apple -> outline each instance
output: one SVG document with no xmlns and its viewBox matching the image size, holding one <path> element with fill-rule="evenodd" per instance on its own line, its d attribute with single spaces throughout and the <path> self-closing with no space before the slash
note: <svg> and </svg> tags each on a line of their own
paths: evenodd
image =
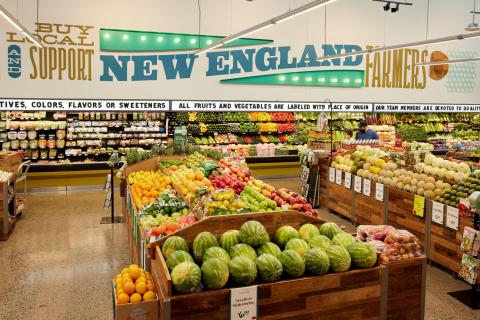
<svg viewBox="0 0 480 320">
<path fill-rule="evenodd" d="M 286 199 L 287 202 L 292 205 L 297 203 L 296 199 L 290 196 Z"/>
<path fill-rule="evenodd" d="M 313 209 L 311 204 L 305 203 L 307 204 L 302 204 L 304 212 L 305 211 L 309 211 Z"/>
<path fill-rule="evenodd" d="M 302 197 L 298 197 L 300 198 L 297 198 L 297 200 L 299 203 L 306 204 L 307 202 L 306 198 Z"/>
<path fill-rule="evenodd" d="M 291 208 L 295 210 L 302 211 L 302 209 L 303 205 L 298 203 L 296 203 L 292 205 Z"/>
</svg>

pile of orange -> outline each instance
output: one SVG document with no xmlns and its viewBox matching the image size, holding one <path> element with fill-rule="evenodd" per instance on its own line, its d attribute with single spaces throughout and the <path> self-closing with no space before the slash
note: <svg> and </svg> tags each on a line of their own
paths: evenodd
<svg viewBox="0 0 480 320">
<path fill-rule="evenodd" d="M 147 301 L 156 299 L 155 287 L 149 271 L 145 271 L 136 264 L 131 264 L 128 268 L 124 268 L 115 278 L 115 291 L 118 304 L 133 303 L 137 303 L 143 301 Z"/>
<path fill-rule="evenodd" d="M 171 181 L 169 177 L 164 175 L 160 170 L 156 171 L 140 171 L 132 173 L 128 176 L 128 180 L 130 187 L 131 194 L 137 208 L 139 209 L 146 205 L 150 203 L 157 197 L 162 194 L 166 190 L 172 190 Z"/>
</svg>

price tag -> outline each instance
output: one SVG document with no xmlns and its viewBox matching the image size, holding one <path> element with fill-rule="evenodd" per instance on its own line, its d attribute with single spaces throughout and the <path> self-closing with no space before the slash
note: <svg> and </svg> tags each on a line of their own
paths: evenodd
<svg viewBox="0 0 480 320">
<path fill-rule="evenodd" d="M 336 182 L 335 181 L 335 168 L 331 167 L 329 169 L 329 181 L 332 183 Z"/>
<path fill-rule="evenodd" d="M 359 176 L 354 176 L 354 188 L 355 192 L 360 193 L 362 192 L 362 178 Z"/>
<path fill-rule="evenodd" d="M 443 225 L 444 221 L 444 209 L 445 205 L 441 203 L 434 201 L 432 201 L 432 222 L 434 222 Z"/>
<path fill-rule="evenodd" d="M 348 172 L 345 173 L 345 177 L 344 184 L 345 188 L 351 189 L 351 182 L 352 174 Z"/>
<path fill-rule="evenodd" d="M 447 208 L 446 213 L 447 211 L 446 218 L 446 225 L 447 227 L 452 229 L 457 230 L 459 229 L 459 210 L 460 209 L 449 206 L 447 206 Z"/>
<path fill-rule="evenodd" d="M 380 183 L 377 182 L 376 184 L 375 197 L 377 201 L 383 202 L 384 200 L 384 185 Z"/>
<path fill-rule="evenodd" d="M 371 194 L 371 180 L 367 179 L 364 179 L 363 182 L 363 194 L 366 196 L 370 196 Z"/>
<path fill-rule="evenodd" d="M 413 214 L 415 215 L 423 218 L 424 217 L 425 203 L 425 197 L 419 195 L 415 195 L 414 198 Z"/>
<path fill-rule="evenodd" d="M 257 312 L 258 308 L 257 293 L 257 286 L 252 286 L 248 287 L 245 287 L 230 289 L 230 320 L 253 320 L 258 319 Z"/>
<path fill-rule="evenodd" d="M 338 185 L 342 185 L 342 171 L 338 169 L 336 169 L 336 174 L 335 181 Z"/>
</svg>

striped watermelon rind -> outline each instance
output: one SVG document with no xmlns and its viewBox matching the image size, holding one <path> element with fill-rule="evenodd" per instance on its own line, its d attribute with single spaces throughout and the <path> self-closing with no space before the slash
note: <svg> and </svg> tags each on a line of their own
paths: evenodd
<svg viewBox="0 0 480 320">
<path fill-rule="evenodd" d="M 318 229 L 315 225 L 307 223 L 307 224 L 302 225 L 298 230 L 300 238 L 308 242 L 309 240 L 315 236 L 320 235 L 320 233 Z"/>
<path fill-rule="evenodd" d="M 187 252 L 183 250 L 177 250 L 170 255 L 166 261 L 167 266 L 170 271 L 171 271 L 179 264 L 183 262 L 194 262 L 194 261 L 190 254 Z"/>
<path fill-rule="evenodd" d="M 205 262 L 210 259 L 215 258 L 222 260 L 223 262 L 227 264 L 231 260 L 229 255 L 223 248 L 219 247 L 211 247 L 206 250 L 204 255 L 203 257 L 203 261 Z"/>
<path fill-rule="evenodd" d="M 181 293 L 189 293 L 195 290 L 200 285 L 201 279 L 201 271 L 200 267 L 193 262 L 183 262 L 179 264 L 172 270 L 171 275 L 172 283 L 175 290 Z"/>
<path fill-rule="evenodd" d="M 255 282 L 257 275 L 257 269 L 255 263 L 250 259 L 243 256 L 239 256 L 234 258 L 230 261 L 228 265 L 230 274 L 230 276 L 236 284 L 247 286 Z"/>
<path fill-rule="evenodd" d="M 352 260 L 352 265 L 359 268 L 369 268 L 375 266 L 377 259 L 377 255 L 375 250 L 371 245 L 367 243 L 358 242 L 350 245 L 347 248 Z"/>
<path fill-rule="evenodd" d="M 350 268 L 351 264 L 351 258 L 349 252 L 343 246 L 334 244 L 325 250 L 329 258 L 330 262 L 330 269 L 334 272 L 342 272 L 346 271 Z"/>
<path fill-rule="evenodd" d="M 238 238 L 239 231 L 237 230 L 230 230 L 225 232 L 224 232 L 220 238 L 219 243 L 222 248 L 228 252 L 230 252 L 231 247 L 232 247 L 240 242 Z"/>
<path fill-rule="evenodd" d="M 336 244 L 341 245 L 346 248 L 350 245 L 356 242 L 356 241 L 355 237 L 345 232 L 340 232 L 333 236 L 332 240 L 333 244 Z"/>
<path fill-rule="evenodd" d="M 239 240 L 244 243 L 255 247 L 261 245 L 266 242 L 270 241 L 268 233 L 266 229 L 260 222 L 253 220 L 246 222 L 240 227 L 238 237 Z"/>
<path fill-rule="evenodd" d="M 263 254 L 270 254 L 276 257 L 281 253 L 281 251 L 277 244 L 276 244 L 272 242 L 266 242 L 256 249 L 257 255 L 258 256 L 262 255 Z"/>
<path fill-rule="evenodd" d="M 317 248 L 322 249 L 324 250 L 334 244 L 333 243 L 327 236 L 322 235 L 318 235 L 309 240 L 309 245 L 313 248 Z"/>
<path fill-rule="evenodd" d="M 232 247 L 230 251 L 230 256 L 232 259 L 239 256 L 243 256 L 253 261 L 257 260 L 257 255 L 255 250 L 254 250 L 252 246 L 251 246 L 247 244 L 241 243 Z"/>
<path fill-rule="evenodd" d="M 278 246 L 282 249 L 284 248 L 288 241 L 294 238 L 299 238 L 299 234 L 297 230 L 294 228 L 290 226 L 283 226 L 279 228 L 278 228 L 275 235 L 275 241 Z"/>
<path fill-rule="evenodd" d="M 171 254 L 177 250 L 182 250 L 188 252 L 188 245 L 186 241 L 182 238 L 178 236 L 170 236 L 170 237 L 166 239 L 166 240 L 162 246 L 162 252 L 165 258 L 168 259 Z"/>
<path fill-rule="evenodd" d="M 278 258 L 270 254 L 266 253 L 259 256 L 255 262 L 257 269 L 258 276 L 261 281 L 268 282 L 273 282 L 278 280 L 281 276 L 283 272 L 283 268 L 282 264 Z"/>
<path fill-rule="evenodd" d="M 285 247 L 286 250 L 293 250 L 297 252 L 303 258 L 308 250 L 310 249 L 310 247 L 307 242 L 303 240 L 298 238 L 295 238 L 288 241 Z"/>
<path fill-rule="evenodd" d="M 305 270 L 305 263 L 303 258 L 296 251 L 292 250 L 284 250 L 278 257 L 278 258 L 282 264 L 284 272 L 291 277 L 295 278 L 300 277 L 304 274 Z"/>
<path fill-rule="evenodd" d="M 306 252 L 305 258 L 306 264 L 306 269 L 311 273 L 315 275 L 321 275 L 327 273 L 330 267 L 330 260 L 328 254 L 323 249 L 317 248 L 313 248 Z"/>
<path fill-rule="evenodd" d="M 195 260 L 196 261 L 200 263 L 203 261 L 203 256 L 208 248 L 218 246 L 218 242 L 216 238 L 212 233 L 205 231 L 204 232 L 200 232 L 195 238 L 193 242 L 193 256 Z"/>
<path fill-rule="evenodd" d="M 202 274 L 202 280 L 205 286 L 209 289 L 218 289 L 222 288 L 227 284 L 229 277 L 229 269 L 228 264 L 221 260 L 217 258 L 210 258 L 204 262 L 201 268 Z"/>
<path fill-rule="evenodd" d="M 327 222 L 323 224 L 322 224 L 320 228 L 319 227 L 320 234 L 324 235 L 331 239 L 338 233 L 342 231 L 339 226 L 335 223 L 331 222 Z"/>
</svg>

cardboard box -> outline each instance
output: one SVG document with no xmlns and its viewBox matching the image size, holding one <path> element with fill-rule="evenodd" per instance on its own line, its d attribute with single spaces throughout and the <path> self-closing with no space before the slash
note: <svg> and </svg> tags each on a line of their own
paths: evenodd
<svg viewBox="0 0 480 320">
<path fill-rule="evenodd" d="M 4 171 L 15 173 L 21 164 L 23 160 L 23 153 L 21 152 L 5 151 L 0 151 L 0 169 Z"/>
<path fill-rule="evenodd" d="M 117 301 L 115 291 L 115 284 L 113 281 L 112 285 L 112 289 L 114 318 L 116 320 L 158 320 L 158 310 L 159 306 L 158 293 L 157 295 L 157 299 L 149 301 L 144 301 L 137 303 L 117 304 Z"/>
</svg>

